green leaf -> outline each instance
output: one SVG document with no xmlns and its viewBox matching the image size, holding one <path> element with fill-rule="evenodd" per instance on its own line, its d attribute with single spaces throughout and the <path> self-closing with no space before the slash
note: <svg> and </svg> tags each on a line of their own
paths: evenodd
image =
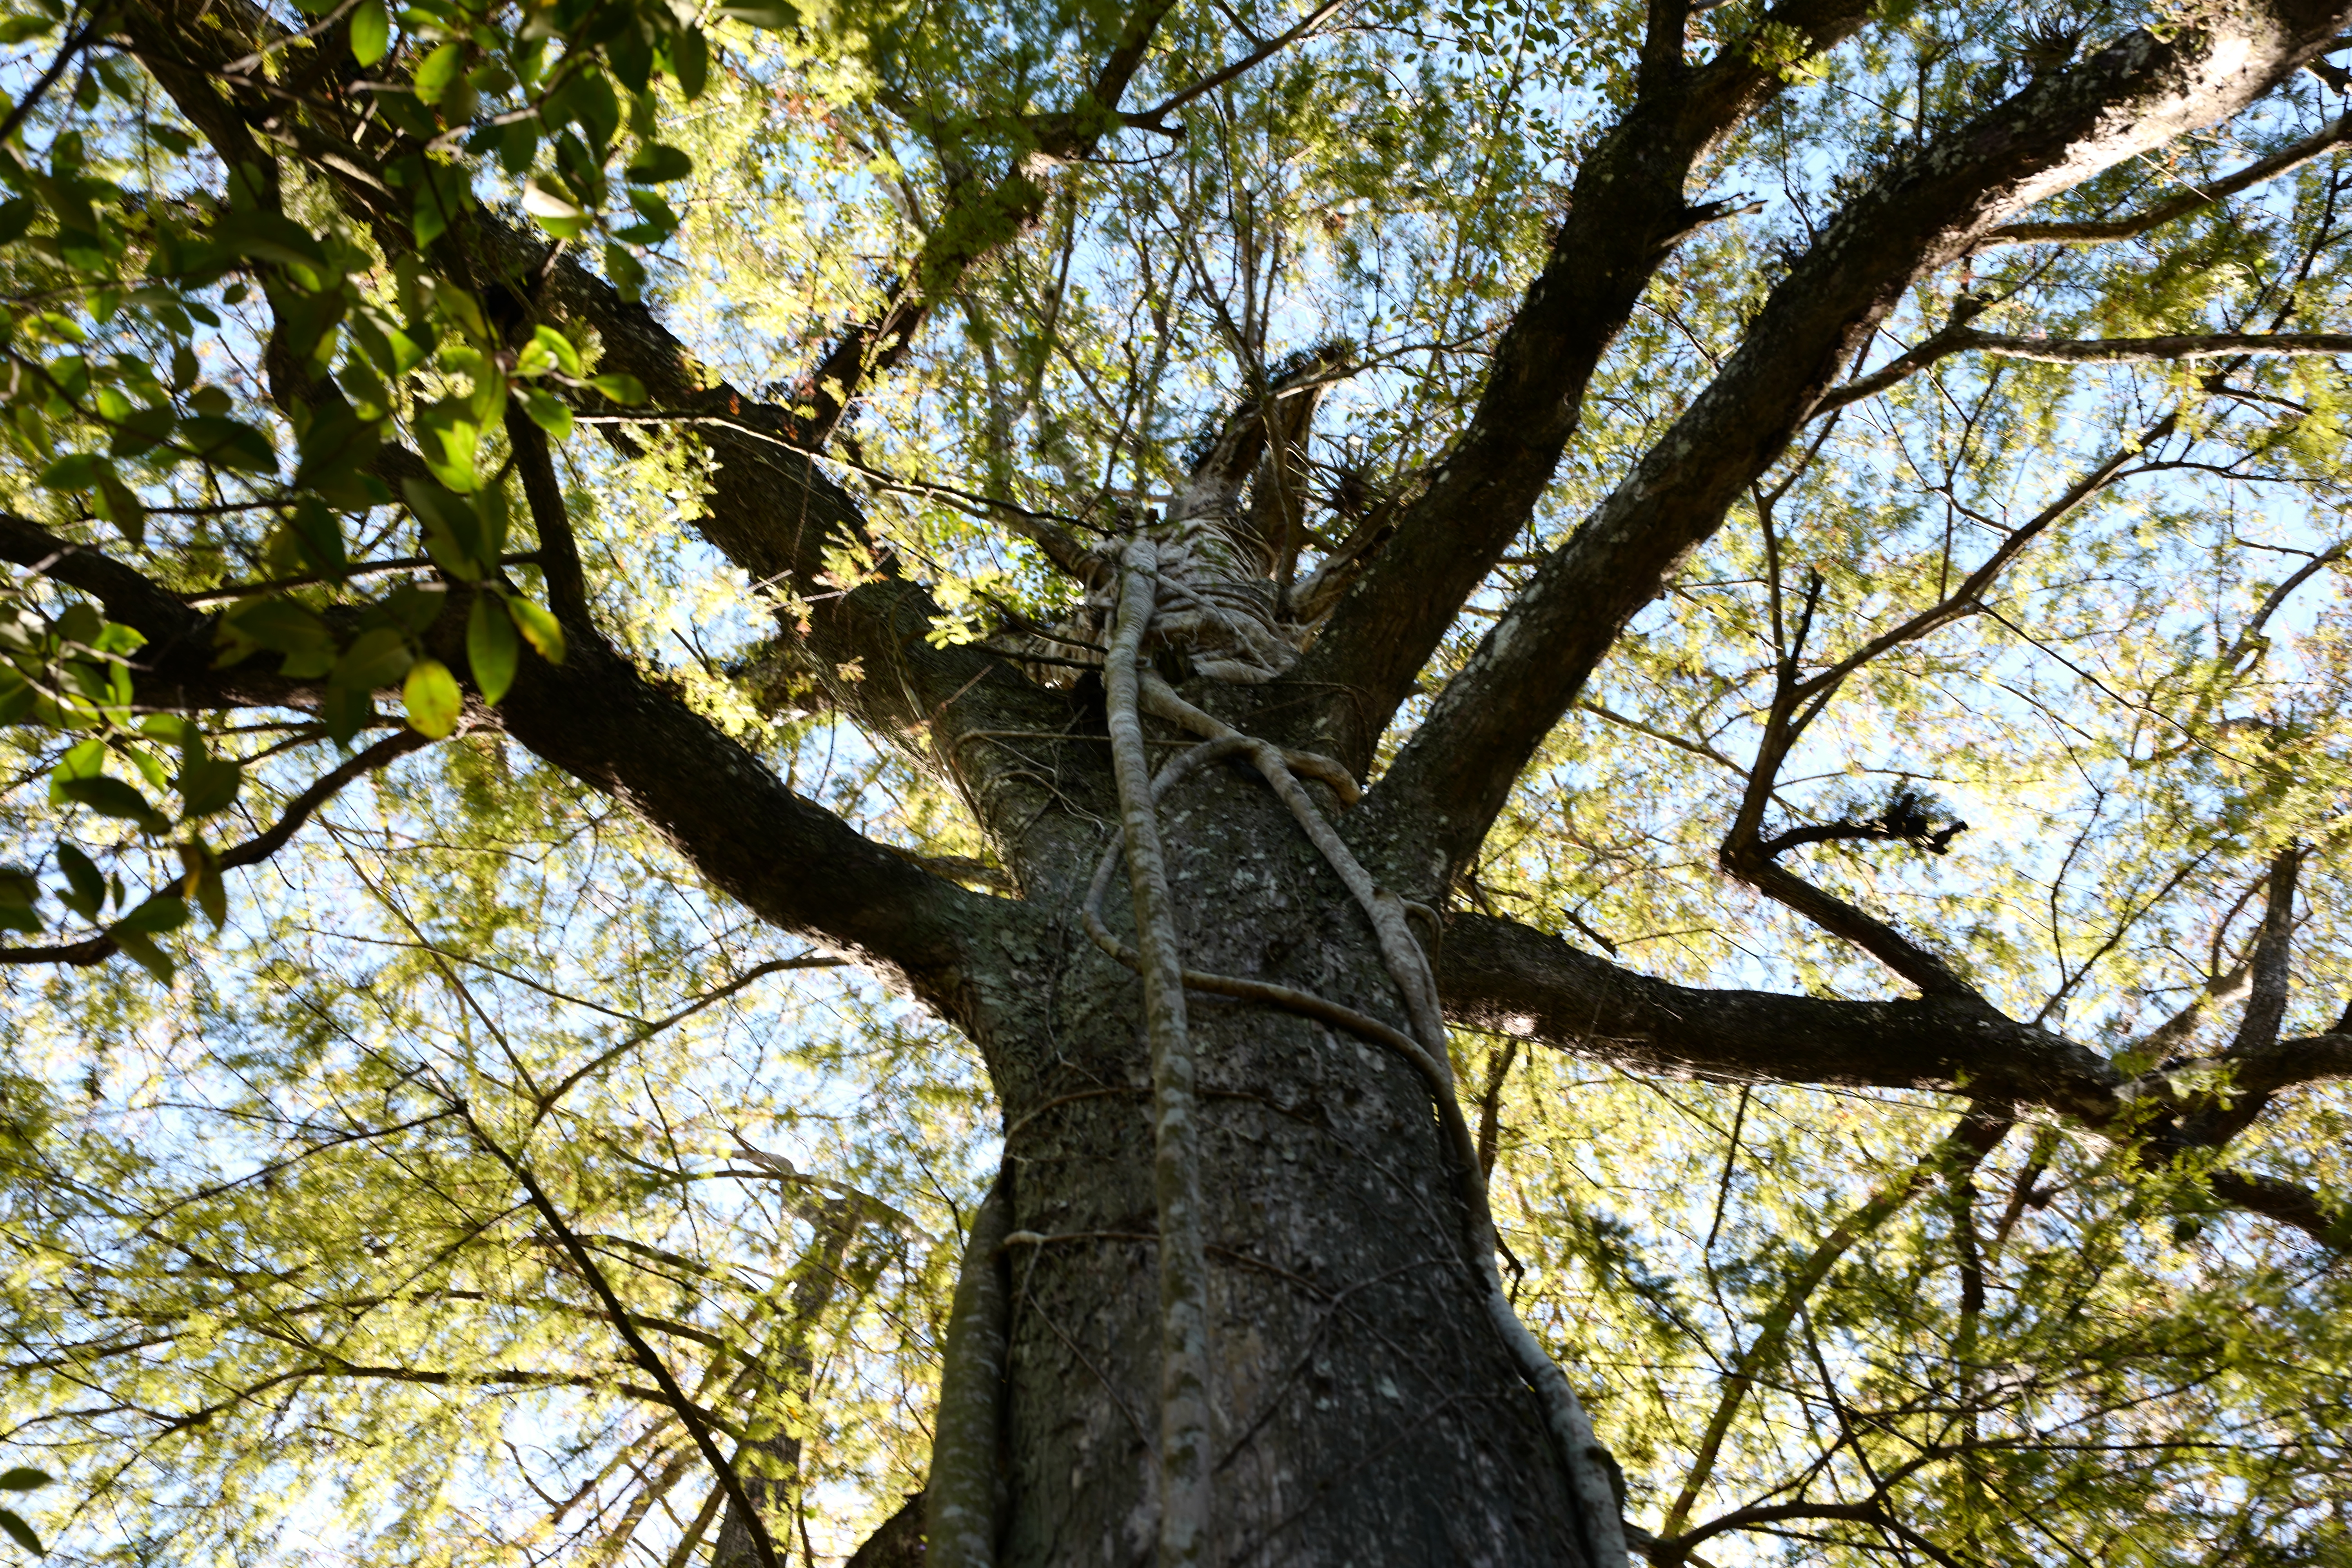
<svg viewBox="0 0 2352 1568">
<path fill-rule="evenodd" d="M 492 563 L 485 559 L 482 522 L 474 507 L 464 497 L 441 485 L 413 477 L 403 481 L 403 492 L 421 526 L 427 552 L 442 568 L 461 580 L 471 582 L 483 578 Z"/>
<path fill-rule="evenodd" d="M 534 423 L 557 440 L 567 439 L 573 429 L 572 411 L 557 397 L 541 388 L 528 388 L 521 393 L 526 412 Z"/>
<path fill-rule="evenodd" d="M 364 692 L 386 687 L 401 679 L 412 666 L 413 657 L 404 632 L 394 628 L 381 627 L 361 634 L 337 662 L 330 684 Z"/>
<path fill-rule="evenodd" d="M 56 856 L 59 868 L 66 878 L 69 888 L 60 899 L 67 908 L 85 921 L 95 922 L 105 898 L 105 881 L 94 862 L 76 846 L 61 840 L 57 847 Z"/>
<path fill-rule="evenodd" d="M 225 923 L 227 911 L 225 883 L 217 859 L 199 840 L 181 845 L 181 855 L 188 871 L 183 884 L 184 896 L 195 900 L 214 931 L 218 931 Z"/>
<path fill-rule="evenodd" d="M 110 455 L 118 458 L 129 458 L 140 456 L 170 438 L 176 426 L 177 416 L 172 408 L 165 406 L 132 408 L 121 417 L 110 443 Z"/>
<path fill-rule="evenodd" d="M 103 815 L 132 821 L 150 834 L 160 835 L 169 831 L 171 821 L 156 809 L 138 789 L 118 779 L 104 774 L 58 781 L 54 788 L 66 799 L 86 806 Z"/>
<path fill-rule="evenodd" d="M 414 79 L 415 97 L 427 104 L 438 103 L 457 78 L 463 60 L 463 46 L 454 41 L 442 44 L 428 54 L 416 68 Z"/>
<path fill-rule="evenodd" d="M 251 426 L 202 413 L 184 421 L 185 443 L 196 457 L 229 469 L 272 475 L 278 467 L 275 449 L 267 435 Z"/>
<path fill-rule="evenodd" d="M 658 142 L 641 146 L 625 170 L 625 178 L 633 184 L 652 184 L 672 182 L 690 177 L 695 166 L 692 158 L 681 150 Z"/>
<path fill-rule="evenodd" d="M 209 236 L 214 247 L 223 256 L 278 264 L 306 291 L 322 289 L 333 269 L 322 244 L 310 230 L 279 214 L 250 208 L 234 208 L 219 216 Z"/>
<path fill-rule="evenodd" d="M 320 712 L 330 737 L 339 745 L 347 745 L 373 717 L 373 690 L 368 688 L 340 685 L 330 681 Z"/>
<path fill-rule="evenodd" d="M 37 1555 L 44 1554 L 45 1550 L 37 1536 L 23 1520 L 12 1510 L 0 1507 L 0 1530 L 26 1550 Z"/>
<path fill-rule="evenodd" d="M 77 452 L 57 458 L 43 469 L 37 481 L 43 489 L 69 493 L 84 491 L 91 487 L 104 465 L 104 459 L 95 453 Z"/>
<path fill-rule="evenodd" d="M 441 587 L 411 582 L 400 584 L 384 596 L 382 607 L 415 637 L 421 637 L 437 619 L 446 603 L 446 590 Z"/>
<path fill-rule="evenodd" d="M 752 26 L 771 30 L 788 30 L 800 25 L 800 16 L 796 8 L 786 0 L 737 0 L 732 4 L 720 6 L 714 13 L 719 17 L 743 22 Z"/>
<path fill-rule="evenodd" d="M 478 592 L 468 611 L 467 658 L 473 678 L 486 702 L 499 703 L 510 687 L 519 661 L 520 645 L 512 621 L 492 594 Z"/>
<path fill-rule="evenodd" d="M 146 510 L 134 494 L 112 471 L 100 474 L 98 483 L 99 491 L 95 510 L 118 529 L 133 547 L 143 547 Z"/>
<path fill-rule="evenodd" d="M 671 67 L 682 96 L 690 102 L 698 99 L 706 89 L 709 58 L 708 43 L 699 28 L 688 25 L 680 27 L 671 41 L 669 49 Z"/>
<path fill-rule="evenodd" d="M 623 373 L 607 373 L 591 378 L 590 385 L 612 402 L 625 406 L 641 405 L 646 400 L 646 395 L 643 384 L 635 376 Z"/>
<path fill-rule="evenodd" d="M 342 582 L 349 563 L 341 527 L 336 516 L 317 497 L 306 496 L 298 501 L 289 520 L 291 534 L 306 566 L 314 574 L 335 584 Z"/>
<path fill-rule="evenodd" d="M 439 487 L 452 493 L 475 491 L 481 484 L 477 460 L 482 429 L 468 400 L 451 398 L 437 401 L 416 412 L 420 453 Z M 404 481 L 404 489 L 417 481 Z"/>
<path fill-rule="evenodd" d="M 583 364 L 577 349 L 564 334 L 551 326 L 542 324 L 536 327 L 527 352 L 535 351 L 544 354 L 567 375 L 577 377 L 582 374 Z"/>
<path fill-rule="evenodd" d="M 444 739 L 454 731 L 462 705 L 462 695 L 451 671 L 438 660 L 427 658 L 416 660 L 408 674 L 404 688 L 404 698 L 412 728 L 431 739 Z"/>
<path fill-rule="evenodd" d="M 184 819 L 201 817 L 225 809 L 233 803 L 241 786 L 242 765 L 232 760 L 213 758 L 196 750 L 186 757 L 177 783 L 184 802 Z"/>
<path fill-rule="evenodd" d="M 29 873 L 13 867 L 0 867 L 0 930 L 37 933 L 44 928 L 37 910 L 40 890 L 37 879 Z"/>
<path fill-rule="evenodd" d="M 610 83 L 602 73 L 590 68 L 575 78 L 566 97 L 567 107 L 584 132 L 592 152 L 601 160 L 605 150 L 609 148 L 621 124 L 620 105 Z"/>
<path fill-rule="evenodd" d="M 541 128 L 532 121 L 526 119 L 511 121 L 500 129 L 498 137 L 498 147 L 500 164 L 509 174 L 519 175 L 528 171 L 535 161 Z"/>
<path fill-rule="evenodd" d="M 146 933 L 134 931 L 110 932 L 121 951 L 129 955 L 160 983 L 169 985 L 176 970 L 173 962 Z"/>
<path fill-rule="evenodd" d="M 571 238 L 580 234 L 587 227 L 591 216 L 554 176 L 543 174 L 531 176 L 524 187 L 521 205 L 539 225 L 558 238 Z"/>
<path fill-rule="evenodd" d="M 565 655 L 564 637 L 561 625 L 551 612 L 534 602 L 518 595 L 507 599 L 507 607 L 516 627 L 540 655 L 552 664 L 562 664 Z"/>
<path fill-rule="evenodd" d="M 263 648 L 284 655 L 303 655 L 332 648 L 334 638 L 325 622 L 297 602 L 276 593 L 240 601 L 222 617 L 236 632 Z"/>
<path fill-rule="evenodd" d="M 350 43 L 354 58 L 362 67 L 372 67 L 384 58 L 390 45 L 390 22 L 383 0 L 362 0 L 350 17 Z"/>
<path fill-rule="evenodd" d="M 641 300 L 646 275 L 642 263 L 621 243 L 607 243 L 604 252 L 605 270 L 616 291 L 625 301 L 635 303 Z"/>
<path fill-rule="evenodd" d="M 119 937 L 126 931 L 142 935 L 157 934 L 177 929 L 186 922 L 188 910 L 184 900 L 173 894 L 159 893 L 150 898 L 110 928 L 110 933 Z"/>
</svg>

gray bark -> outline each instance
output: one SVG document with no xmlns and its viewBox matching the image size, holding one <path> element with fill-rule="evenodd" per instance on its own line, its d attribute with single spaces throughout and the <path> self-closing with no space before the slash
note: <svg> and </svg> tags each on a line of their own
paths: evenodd
<svg viewBox="0 0 2352 1568">
<path fill-rule="evenodd" d="M 1398 1055 L 1296 1016 L 1196 993 L 1187 1016 L 1199 1068 L 1202 1225 L 1207 1242 L 1214 1560 L 1232 1568 L 1250 1563 L 1583 1564 L 1579 1520 L 1538 1409 L 1485 1310 L 1474 1259 L 1464 1257 L 1462 1196 L 1423 1080 Z M 1045 983 L 1033 1025 L 986 1042 L 1006 1121 L 1014 1200 L 1006 1450 L 1013 1499 L 1001 1563 L 1146 1563 L 1158 1529 L 1154 1449 L 1160 1362 L 1149 1057 L 1137 977 L 1099 952 L 1078 929 L 1074 886 L 1046 942 Z M 1369 921 L 1269 791 L 1240 766 L 1212 766 L 1180 786 L 1161 806 L 1168 877 L 1187 965 L 1307 989 L 1408 1031 L 1411 1026 Z"/>
</svg>

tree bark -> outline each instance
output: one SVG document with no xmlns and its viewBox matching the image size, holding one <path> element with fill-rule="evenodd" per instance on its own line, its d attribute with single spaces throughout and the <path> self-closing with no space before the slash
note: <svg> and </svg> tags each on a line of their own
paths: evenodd
<svg viewBox="0 0 2352 1568">
<path fill-rule="evenodd" d="M 1215 1562 L 1232 1568 L 1253 1563 L 1585 1564 L 1581 1529 L 1538 1406 L 1482 1309 L 1476 1260 L 1465 1256 L 1458 1184 L 1423 1080 L 1396 1055 L 1309 1020 L 1197 993 L 1188 999 L 1201 1103 L 1202 1224 L 1208 1248 Z M 1078 928 L 1073 888 L 1035 1032 L 990 1042 L 991 1067 L 1004 1109 L 1013 1196 L 1006 1457 L 1013 1495 L 1000 1563 L 1148 1563 L 1154 1543 L 1159 1321 L 1148 1058 L 1137 978 L 1094 950 Z M 1259 779 L 1238 767 L 1207 767 L 1162 804 L 1169 877 L 1188 966 L 1292 985 L 1410 1028 L 1367 920 Z"/>
</svg>

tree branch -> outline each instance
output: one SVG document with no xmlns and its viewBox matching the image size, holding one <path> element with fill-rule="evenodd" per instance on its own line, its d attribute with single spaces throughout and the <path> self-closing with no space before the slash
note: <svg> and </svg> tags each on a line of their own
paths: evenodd
<svg viewBox="0 0 2352 1568">
<path fill-rule="evenodd" d="M 704 1414 L 687 1396 L 666 1364 L 652 1349 L 614 1292 L 604 1273 L 525 1165 L 480 1127 L 467 1105 L 461 1100 L 454 1105 L 481 1144 L 515 1177 L 543 1220 L 551 1228 L 603 1307 L 611 1324 L 639 1364 L 654 1377 L 664 1401 L 680 1418 L 731 1501 L 742 1512 L 761 1568 L 782 1568 L 764 1524 L 751 1504 L 734 1468 L 718 1449 Z"/>
<path fill-rule="evenodd" d="M 1868 1002 L 1683 986 L 1641 974 L 1513 921 L 1455 911 L 1437 956 L 1447 1016 L 1458 1026 L 1538 1040 L 1638 1073 L 1726 1082 L 1780 1082 L 1956 1093 L 2045 1107 L 2091 1126 L 2105 1126 L 2117 1115 L 2123 1078 L 2104 1057 L 2058 1035 L 1946 997 Z"/>
<path fill-rule="evenodd" d="M 1447 1017 L 1454 1026 L 1535 1040 L 1633 1073 L 1731 1083 L 1779 1083 L 1933 1092 L 2048 1109 L 2102 1136 L 2133 1137 L 2134 1106 L 2146 1094 L 2168 1092 L 2161 1079 L 2127 1081 L 2109 1060 L 2074 1041 L 1969 1003 L 1945 997 L 1875 1002 L 1689 987 L 1640 974 L 1518 922 L 1458 911 L 1451 915 L 1436 960 Z M 2210 1173 L 2210 1188 L 2220 1200 L 2295 1227 L 2334 1249 L 2352 1248 L 2352 1218 L 2294 1183 L 2223 1167 Z M 2238 1061 L 2238 1081 L 2251 1091 L 2352 1076 L 2352 1034 L 2284 1041 Z M 2147 1146 L 2158 1155 L 2191 1147 L 2178 1138 Z"/>
<path fill-rule="evenodd" d="M 548 762 L 632 806 L 719 887 L 769 922 L 822 942 L 894 978 L 950 1018 L 982 1030 L 993 1009 L 1020 1000 L 993 980 L 996 959 L 980 939 L 1028 914 L 1018 905 L 963 890 L 865 837 L 832 814 L 793 794 L 758 758 L 597 638 L 583 638 L 558 667 L 532 656 L 520 660 L 512 689 L 495 710 L 474 704 L 473 722 L 500 729 Z M 139 701 L 162 708 L 318 707 L 324 684 L 268 673 L 266 654 L 221 670 L 213 668 L 215 618 L 190 608 L 130 567 L 10 514 L 0 513 L 0 553 L 90 594 L 150 640 L 135 669 Z M 425 637 L 430 650 L 453 669 L 466 669 L 463 602 L 456 595 Z M 921 647 L 920 621 L 901 636 Z"/>
<path fill-rule="evenodd" d="M 1692 209 L 1684 194 L 1691 173 L 1733 130 L 1783 89 L 1782 79 L 1744 36 L 1706 64 L 1650 83 L 1621 121 L 1580 163 L 1568 213 L 1542 268 L 1496 344 L 1487 380 L 1467 428 L 1393 518 L 1393 531 L 1346 595 L 1297 674 L 1348 687 L 1362 695 L 1349 763 L 1361 769 L 1389 717 L 1407 694 L 1460 606 L 1527 524 L 1577 426 L 1591 374 L 1676 238 L 1688 231 Z M 1812 53 L 1833 47 L 1864 26 L 1873 8 L 1849 0 L 1784 0 L 1758 23 L 1795 32 Z"/>
<path fill-rule="evenodd" d="M 1915 279 L 1958 257 L 2009 216 L 2135 155 L 2244 110 L 2326 46 L 2340 20 L 2335 7 L 2311 0 L 2220 13 L 2201 30 L 2185 27 L 2165 38 L 2137 31 L 2070 68 L 2039 77 L 2008 100 L 1933 142 L 1850 203 L 1774 290 L 1723 369 L 1612 493 L 1543 564 L 1438 700 L 1371 799 L 1383 822 L 1425 819 L 1439 826 L 1402 858 L 1451 870 L 1470 858 L 1537 745 L 1570 706 L 1623 626 L 1784 449 L 1848 360 Z"/>
<path fill-rule="evenodd" d="M 812 449 L 823 447 L 866 383 L 900 364 L 934 307 L 949 299 L 972 267 L 1014 242 L 1034 226 L 1045 212 L 1045 192 L 1039 179 L 1052 167 L 1088 156 L 1103 139 L 1129 122 L 1117 107 L 1173 0 L 1146 0 L 1124 18 L 1118 37 L 1079 101 L 1067 110 L 1037 117 L 1028 125 L 1035 137 L 1035 148 L 986 190 L 953 189 L 948 212 L 932 227 L 915 260 L 886 289 L 883 310 L 871 321 L 851 325 L 805 380 L 806 414 L 793 420 L 793 437 Z"/>
<path fill-rule="evenodd" d="M 1824 395 L 1812 412 L 1814 418 L 1882 392 L 1939 360 L 1962 353 L 1984 353 L 1994 356 L 2055 363 L 2147 363 L 2242 357 L 2306 357 L 2352 354 L 2352 333 L 2209 333 L 2095 340 L 2061 340 L 1977 331 L 1957 321 L 1886 365 Z"/>
<path fill-rule="evenodd" d="M 539 542 L 538 561 L 545 579 L 551 609 L 567 624 L 593 634 L 583 568 L 545 435 L 518 403 L 509 399 L 503 420 Z"/>
<path fill-rule="evenodd" d="M 2185 190 L 2137 215 L 2114 220 L 2011 223 L 1995 228 L 1979 242 L 1979 248 L 2039 243 L 2102 244 L 2135 237 L 2218 201 L 2288 173 L 2352 140 L 2352 114 L 2347 114 L 2327 129 L 2291 144 L 2222 179 Z"/>
<path fill-rule="evenodd" d="M 352 781 L 431 742 L 415 731 L 403 729 L 343 761 L 287 803 L 278 818 L 268 830 L 218 855 L 217 868 L 224 871 L 262 863 L 281 849 L 320 807 Z M 95 965 L 121 951 L 113 936 L 102 933 L 78 942 L 43 947 L 0 946 L 0 963 L 59 963 L 77 966 Z M 173 882 L 157 890 L 167 893 L 180 884 Z"/>
</svg>

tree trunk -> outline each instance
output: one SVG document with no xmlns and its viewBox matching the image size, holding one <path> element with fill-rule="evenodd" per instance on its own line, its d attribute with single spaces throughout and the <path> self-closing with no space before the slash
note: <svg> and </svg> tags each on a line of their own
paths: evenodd
<svg viewBox="0 0 2352 1568">
<path fill-rule="evenodd" d="M 1423 1079 L 1391 1051 L 1298 1016 L 1195 993 L 1190 1000 L 1206 1155 L 1202 1176 L 1212 1278 L 1214 1552 L 1217 1563 L 1586 1564 L 1581 1530 L 1538 1407 L 1485 1313 L 1454 1175 Z M 1014 1233 L 1005 1250 L 1012 1289 L 1005 1448 L 1011 1502 L 997 1560 L 1005 1564 L 1148 1563 L 1153 1556 L 1158 1325 L 1148 1060 L 1138 979 L 1087 943 L 1078 914 L 1083 878 L 1061 898 L 1063 945 L 1036 1038 L 991 1041 L 989 1058 L 1005 1114 Z M 1367 920 L 1263 783 L 1243 767 L 1215 765 L 1182 784 L 1160 807 L 1188 966 L 1288 984 L 1407 1026 Z M 1124 889 L 1104 900 L 1107 923 L 1128 931 Z"/>
</svg>

